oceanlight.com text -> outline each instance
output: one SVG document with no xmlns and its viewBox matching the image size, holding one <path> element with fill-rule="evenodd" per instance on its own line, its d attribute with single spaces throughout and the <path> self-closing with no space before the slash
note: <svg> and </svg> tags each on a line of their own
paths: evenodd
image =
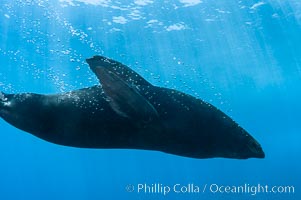
<svg viewBox="0 0 301 200">
<path fill-rule="evenodd" d="M 167 195 L 172 193 L 177 194 L 200 194 L 204 193 L 221 194 L 248 194 L 252 196 L 265 193 L 272 194 L 295 194 L 295 186 L 286 185 L 280 186 L 281 185 L 276 186 L 272 186 L 264 184 L 257 184 L 253 185 L 249 184 L 233 185 L 223 185 L 214 183 L 210 184 L 197 184 L 193 183 L 183 184 L 178 183 L 170 185 L 167 184 L 157 183 L 150 184 L 146 183 L 139 183 L 134 185 L 129 183 L 125 188 L 127 192 L 141 194 L 150 194 Z"/>
<path fill-rule="evenodd" d="M 275 193 L 273 194 L 280 193 L 293 193 L 296 191 L 295 190 L 294 186 L 275 186 L 263 185 L 259 184 L 255 185 L 246 184 L 237 186 L 231 185 L 233 186 L 227 185 L 211 184 L 209 187 L 209 191 L 212 193 L 226 193 L 231 194 L 229 193 L 246 194 L 255 195 L 259 193 Z"/>
</svg>

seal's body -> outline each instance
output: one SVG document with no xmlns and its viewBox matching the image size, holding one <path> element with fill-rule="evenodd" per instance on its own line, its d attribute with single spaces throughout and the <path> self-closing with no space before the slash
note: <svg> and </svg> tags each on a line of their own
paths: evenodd
<svg viewBox="0 0 301 200">
<path fill-rule="evenodd" d="M 92 70 L 97 76 L 100 81 L 101 85 L 60 94 L 50 95 L 44 95 L 27 93 L 19 94 L 1 94 L 0 99 L 0 116 L 9 123 L 18 128 L 50 142 L 62 145 L 86 148 L 118 148 L 156 150 L 187 157 L 200 158 L 222 157 L 243 159 L 252 157 L 263 158 L 264 154 L 261 147 L 256 140 L 229 117 L 213 106 L 201 100 L 175 90 L 153 86 L 132 70 L 118 62 L 100 56 L 96 56 L 87 60 Z"/>
</svg>

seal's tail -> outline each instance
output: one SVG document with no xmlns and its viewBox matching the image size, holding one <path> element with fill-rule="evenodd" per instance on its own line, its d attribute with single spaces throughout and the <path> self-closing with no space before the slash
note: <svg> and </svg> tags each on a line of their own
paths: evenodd
<svg viewBox="0 0 301 200">
<path fill-rule="evenodd" d="M 0 101 L 5 101 L 6 100 L 5 93 L 4 93 L 0 91 Z"/>
<path fill-rule="evenodd" d="M 6 99 L 6 98 L 4 93 L 0 91 L 0 117 L 2 117 L 1 112 L 2 111 L 4 107 L 4 103 Z"/>
<path fill-rule="evenodd" d="M 4 107 L 4 103 L 7 102 L 8 99 L 6 94 L 0 91 L 0 107 L 1 109 L 3 105 Z"/>
</svg>

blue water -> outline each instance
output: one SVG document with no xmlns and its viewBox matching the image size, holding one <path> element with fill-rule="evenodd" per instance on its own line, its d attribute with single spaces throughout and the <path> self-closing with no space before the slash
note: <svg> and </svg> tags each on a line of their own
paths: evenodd
<svg viewBox="0 0 301 200">
<path fill-rule="evenodd" d="M 143 0 L 130 1 L 90 0 L 67 0 L 53 1 L 43 0 L 21 1 L 1 0 L 0 15 L 0 90 L 8 93 L 25 92 L 33 92 L 45 94 L 68 91 L 99 83 L 83 60 L 97 54 L 106 56 L 126 64 L 155 85 L 176 89 L 208 101 L 228 114 L 255 137 L 261 144 L 266 154 L 266 159 L 233 160 L 229 159 L 193 159 L 170 155 L 159 152 L 128 150 L 101 150 L 81 149 L 59 146 L 43 141 L 0 120 L 0 199 L 7 200 L 43 200 L 127 199 L 300 199 L 301 175 L 301 130 L 300 126 L 301 116 L 301 2 L 297 0 L 251 0 L 247 1 L 209 0 L 183 0 L 165 1 Z M 212 184 L 234 186 L 244 185 L 293 186 L 295 192 L 269 193 L 214 193 L 208 189 Z M 200 193 L 179 193 L 171 192 L 167 194 L 138 190 L 138 184 L 169 186 L 193 184 L 200 187 Z M 133 186 L 135 191 L 129 192 L 125 189 Z"/>
</svg>

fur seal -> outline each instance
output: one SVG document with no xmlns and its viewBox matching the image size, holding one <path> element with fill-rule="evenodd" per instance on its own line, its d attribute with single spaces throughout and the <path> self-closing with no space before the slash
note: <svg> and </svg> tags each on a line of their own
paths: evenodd
<svg viewBox="0 0 301 200">
<path fill-rule="evenodd" d="M 176 155 L 194 158 L 209 158 L 218 157 L 242 159 L 252 158 L 264 158 L 265 155 L 259 143 L 246 131 L 224 113 L 212 105 L 190 95 L 171 89 L 154 86 L 128 67 L 118 62 L 102 56 L 96 56 L 86 60 L 92 70 L 100 81 L 99 85 L 59 94 L 47 95 L 30 93 L 14 94 L 0 93 L 0 116 L 10 124 L 22 130 L 30 133 L 44 140 L 61 145 L 84 148 L 110 148 L 154 150 Z"/>
</svg>

